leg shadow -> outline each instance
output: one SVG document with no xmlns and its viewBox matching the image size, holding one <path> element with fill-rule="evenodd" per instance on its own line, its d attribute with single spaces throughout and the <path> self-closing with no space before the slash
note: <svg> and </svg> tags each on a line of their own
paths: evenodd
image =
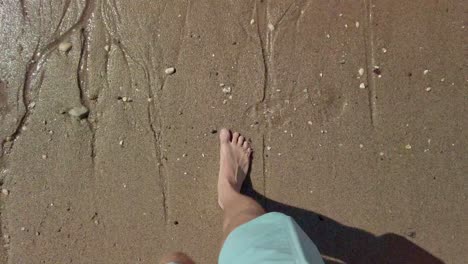
<svg viewBox="0 0 468 264">
<path fill-rule="evenodd" d="M 391 233 L 380 236 L 376 236 L 363 230 L 343 225 L 325 216 L 309 211 L 277 202 L 266 197 L 257 192 L 253 189 L 250 177 L 245 180 L 243 187 L 242 192 L 262 204 L 267 211 L 275 211 L 284 213 L 294 218 L 304 231 L 314 242 L 323 256 L 326 263 L 358 263 L 362 264 L 371 263 L 402 264 L 443 264 L 444 262 L 402 236 Z"/>
</svg>

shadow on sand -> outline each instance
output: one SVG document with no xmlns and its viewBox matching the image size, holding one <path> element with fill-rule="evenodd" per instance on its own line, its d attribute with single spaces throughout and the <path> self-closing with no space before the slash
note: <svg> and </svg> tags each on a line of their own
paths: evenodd
<svg viewBox="0 0 468 264">
<path fill-rule="evenodd" d="M 242 192 L 256 200 L 265 207 L 267 211 L 275 211 L 283 213 L 293 217 L 301 227 L 314 242 L 323 256 L 326 263 L 334 264 L 339 263 L 360 263 L 358 264 L 373 263 L 402 264 L 443 264 L 444 262 L 402 236 L 391 233 L 380 236 L 376 236 L 363 230 L 343 225 L 329 218 L 319 214 L 299 208 L 280 203 L 263 196 L 253 189 L 249 176 L 244 183 Z"/>
</svg>

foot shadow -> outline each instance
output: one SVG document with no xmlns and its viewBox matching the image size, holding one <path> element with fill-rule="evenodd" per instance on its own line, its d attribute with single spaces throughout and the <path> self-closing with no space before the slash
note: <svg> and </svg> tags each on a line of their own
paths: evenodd
<svg viewBox="0 0 468 264">
<path fill-rule="evenodd" d="M 371 263 L 402 264 L 444 264 L 444 262 L 423 249 L 404 237 L 396 234 L 391 233 L 380 236 L 376 236 L 366 231 L 341 224 L 329 218 L 319 214 L 299 208 L 274 201 L 260 194 L 253 189 L 250 177 L 245 180 L 242 190 L 243 193 L 251 197 L 263 205 L 267 211 L 274 211 L 283 213 L 293 217 L 305 232 L 314 242 L 323 256 L 326 263 L 334 264 L 339 263 L 358 263 L 362 264 Z"/>
</svg>

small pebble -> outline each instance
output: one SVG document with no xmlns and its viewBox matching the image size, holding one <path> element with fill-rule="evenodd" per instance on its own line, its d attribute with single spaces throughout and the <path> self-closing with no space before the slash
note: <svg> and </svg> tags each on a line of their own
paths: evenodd
<svg viewBox="0 0 468 264">
<path fill-rule="evenodd" d="M 1 191 L 3 195 L 7 196 L 8 194 L 9 196 L 10 191 L 8 189 L 4 189 L 4 187 Z"/>
<path fill-rule="evenodd" d="M 428 75 L 426 74 L 430 71 L 426 69 L 426 70 L 423 71 L 423 74 L 426 75 Z"/>
<path fill-rule="evenodd" d="M 58 47 L 59 51 L 64 52 L 65 52 L 65 53 L 70 51 L 72 47 L 72 44 L 69 42 L 63 42 L 61 43 L 60 43 Z"/>
<path fill-rule="evenodd" d="M 89 111 L 85 106 L 78 106 L 80 107 L 75 107 L 69 110 L 68 113 L 71 116 L 75 117 L 79 119 L 83 119 L 84 118 L 88 115 Z"/>
<path fill-rule="evenodd" d="M 174 74 L 176 71 L 177 70 L 173 67 L 170 67 L 165 69 L 165 74 L 170 75 Z"/>
<path fill-rule="evenodd" d="M 430 87 L 428 87 L 424 89 L 428 92 L 429 92 L 433 89 Z"/>
<path fill-rule="evenodd" d="M 314 124 L 311 122 L 313 121 L 311 121 L 306 122 L 310 125 Z"/>
<path fill-rule="evenodd" d="M 380 76 L 382 72 L 379 66 L 374 66 L 373 72 L 378 75 Z"/>
<path fill-rule="evenodd" d="M 42 157 L 42 159 L 45 159 L 43 160 L 47 159 L 47 155 L 45 154 L 43 154 Z"/>
<path fill-rule="evenodd" d="M 319 74 L 320 77 L 323 77 L 323 73 L 321 71 Z"/>
<path fill-rule="evenodd" d="M 123 146 L 124 144 L 124 140 L 120 140 L 119 143 L 120 146 Z"/>
<path fill-rule="evenodd" d="M 383 48 L 381 49 L 383 53 L 386 53 L 387 51 L 387 49 L 385 48 Z"/>
<path fill-rule="evenodd" d="M 359 144 L 359 146 L 361 149 L 365 146 L 363 144 Z"/>
<path fill-rule="evenodd" d="M 275 28 L 273 24 L 269 23 L 268 25 L 268 29 L 271 31 L 273 31 Z"/>
<path fill-rule="evenodd" d="M 27 229 L 25 227 L 21 227 L 20 229 L 21 231 L 25 231 Z"/>
<path fill-rule="evenodd" d="M 132 101 L 134 100 L 129 97 L 122 97 L 122 101 L 125 102 L 134 102 Z"/>
<path fill-rule="evenodd" d="M 271 146 L 267 146 L 267 150 L 271 150 L 273 148 Z"/>
<path fill-rule="evenodd" d="M 361 77 L 364 73 L 364 68 L 360 68 L 358 71 L 358 72 Z"/>
<path fill-rule="evenodd" d="M 359 28 L 360 24 L 357 20 L 355 23 L 356 28 Z"/>
<path fill-rule="evenodd" d="M 110 46 L 109 45 L 105 45 L 104 47 L 105 51 L 109 52 L 110 48 Z"/>
<path fill-rule="evenodd" d="M 405 149 L 409 150 L 413 148 L 412 147 L 410 144 L 407 144 L 405 147 Z"/>
<path fill-rule="evenodd" d="M 439 81 L 444 82 L 445 80 L 445 78 L 441 78 L 441 80 Z"/>
<path fill-rule="evenodd" d="M 365 89 L 366 87 L 364 83 L 361 83 L 359 86 L 360 89 Z"/>
<path fill-rule="evenodd" d="M 252 26 L 255 22 L 255 20 L 253 19 L 252 20 L 251 18 L 250 23 Z"/>
<path fill-rule="evenodd" d="M 329 38 L 330 38 L 330 34 L 326 34 L 326 37 Z"/>
<path fill-rule="evenodd" d="M 222 92 L 226 94 L 230 94 L 231 92 L 231 87 L 227 86 L 228 87 L 223 87 Z"/>
</svg>

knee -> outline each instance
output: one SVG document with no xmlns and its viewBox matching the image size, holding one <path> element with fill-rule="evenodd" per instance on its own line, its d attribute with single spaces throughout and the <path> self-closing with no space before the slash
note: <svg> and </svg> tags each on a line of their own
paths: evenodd
<svg viewBox="0 0 468 264">
<path fill-rule="evenodd" d="M 195 264 L 195 263 L 189 256 L 184 253 L 180 252 L 174 252 L 169 254 L 168 254 L 163 257 L 160 262 L 160 264 L 167 264 L 173 262 L 180 264 Z"/>
<path fill-rule="evenodd" d="M 228 233 L 237 227 L 265 214 L 265 211 L 260 207 L 258 208 L 251 208 L 237 212 L 234 213 L 229 215 L 225 213 L 223 224 L 223 231 Z"/>
</svg>

